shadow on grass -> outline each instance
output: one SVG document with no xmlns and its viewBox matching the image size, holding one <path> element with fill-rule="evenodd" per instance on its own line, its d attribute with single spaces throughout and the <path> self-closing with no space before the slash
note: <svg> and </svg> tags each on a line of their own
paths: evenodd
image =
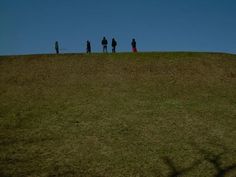
<svg viewBox="0 0 236 177">
<path fill-rule="evenodd" d="M 169 171 L 168 177 L 179 177 L 186 174 L 188 172 L 189 172 L 205 161 L 206 161 L 211 164 L 214 168 L 216 172 L 214 176 L 212 177 L 225 177 L 236 169 L 236 163 L 226 166 L 223 165 L 222 161 L 222 156 L 227 154 L 228 153 L 227 149 L 223 146 L 221 145 L 222 152 L 220 153 L 214 153 L 207 150 L 201 148 L 197 145 L 196 144 L 192 144 L 192 145 L 203 157 L 203 159 L 197 160 L 189 166 L 190 167 L 179 169 L 181 168 L 177 168 L 173 161 L 169 158 L 168 157 L 164 157 L 162 158 L 164 162 L 169 168 L 170 172 Z"/>
<path fill-rule="evenodd" d="M 190 171 L 200 164 L 201 162 L 200 160 L 193 163 L 193 164 L 186 168 L 178 169 L 175 165 L 173 161 L 169 158 L 168 157 L 164 157 L 163 160 L 168 167 L 169 167 L 170 171 L 169 175 L 167 176 L 170 177 L 177 177 L 183 175 L 189 171 Z"/>
<path fill-rule="evenodd" d="M 222 144 L 221 146 L 222 152 L 220 153 L 214 153 L 207 150 L 203 149 L 199 147 L 195 144 L 194 143 L 194 147 L 199 151 L 201 155 L 203 155 L 204 160 L 211 164 L 215 169 L 216 171 L 216 173 L 214 177 L 224 177 L 228 174 L 232 172 L 234 170 L 236 170 L 236 163 L 230 164 L 232 165 L 224 166 L 223 167 L 222 160 L 222 156 L 227 154 L 227 150 Z"/>
</svg>

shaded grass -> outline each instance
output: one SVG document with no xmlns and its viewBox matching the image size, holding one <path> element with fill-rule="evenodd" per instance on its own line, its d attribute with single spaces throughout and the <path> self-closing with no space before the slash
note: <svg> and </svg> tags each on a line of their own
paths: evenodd
<svg viewBox="0 0 236 177">
<path fill-rule="evenodd" d="M 212 159 L 204 153 L 219 155 L 220 168 L 232 166 L 236 163 L 236 130 L 236 56 L 227 54 L 195 53 L 181 53 L 148 53 L 128 54 L 56 55 L 48 55 L 0 57 L 0 171 L 3 176 L 169 176 L 215 176 L 219 174 Z M 235 171 L 230 170 L 228 175 L 235 176 Z"/>
</svg>

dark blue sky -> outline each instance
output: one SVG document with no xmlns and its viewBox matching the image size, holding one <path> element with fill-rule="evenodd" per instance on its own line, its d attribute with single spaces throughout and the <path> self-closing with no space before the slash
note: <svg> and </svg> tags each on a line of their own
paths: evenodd
<svg viewBox="0 0 236 177">
<path fill-rule="evenodd" d="M 93 51 L 100 52 L 101 48 L 100 42 L 103 36 L 107 37 L 110 43 L 113 36 L 118 40 L 118 51 L 131 51 L 130 43 L 132 38 L 136 38 L 138 50 L 143 51 L 202 51 L 223 52 L 236 53 L 236 0 L 0 0 L 0 55 L 43 53 L 49 53 L 54 52 L 54 41 L 58 40 L 62 49 L 66 52 L 84 52 L 87 39 L 91 40 Z"/>
</svg>

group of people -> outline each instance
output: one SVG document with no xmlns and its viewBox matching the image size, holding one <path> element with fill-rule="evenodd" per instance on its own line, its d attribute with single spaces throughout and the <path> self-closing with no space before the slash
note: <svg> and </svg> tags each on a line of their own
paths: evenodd
<svg viewBox="0 0 236 177">
<path fill-rule="evenodd" d="M 104 36 L 101 43 L 103 47 L 103 53 L 107 53 L 107 48 L 108 42 L 106 38 Z M 111 42 L 112 49 L 112 53 L 115 53 L 116 51 L 117 42 L 113 37 L 112 40 L 112 44 Z M 88 51 L 87 52 L 88 54 Z"/>
<path fill-rule="evenodd" d="M 103 53 L 107 53 L 108 52 L 107 48 L 108 44 L 108 42 L 105 36 L 102 40 L 101 43 L 103 47 Z M 112 39 L 111 45 L 112 47 L 112 53 L 115 53 L 116 51 L 117 42 L 113 37 Z M 131 46 L 132 46 L 132 50 L 133 52 L 137 52 L 136 44 L 136 40 L 134 39 L 132 39 Z M 89 40 L 87 40 L 86 51 L 87 53 L 91 53 L 91 44 Z M 55 46 L 56 54 L 59 54 L 59 44 L 57 40 L 55 43 Z"/>
</svg>

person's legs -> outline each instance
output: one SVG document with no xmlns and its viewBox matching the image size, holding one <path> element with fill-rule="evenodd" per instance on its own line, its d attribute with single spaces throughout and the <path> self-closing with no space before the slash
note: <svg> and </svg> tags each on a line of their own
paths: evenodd
<svg viewBox="0 0 236 177">
<path fill-rule="evenodd" d="M 137 50 L 134 46 L 132 49 L 132 50 L 134 53 L 138 51 Z"/>
<path fill-rule="evenodd" d="M 89 46 L 87 49 L 87 53 L 91 53 L 91 48 Z"/>
<path fill-rule="evenodd" d="M 107 46 L 105 44 L 103 47 L 103 53 L 107 53 Z"/>
</svg>

